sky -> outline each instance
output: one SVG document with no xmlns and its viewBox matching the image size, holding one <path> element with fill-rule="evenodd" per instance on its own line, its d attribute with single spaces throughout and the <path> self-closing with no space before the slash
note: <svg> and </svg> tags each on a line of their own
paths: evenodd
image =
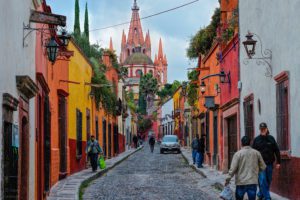
<svg viewBox="0 0 300 200">
<path fill-rule="evenodd" d="M 164 53 L 167 55 L 168 63 L 168 82 L 171 83 L 175 80 L 183 81 L 187 79 L 187 68 L 191 68 L 196 66 L 196 62 L 189 60 L 186 56 L 186 50 L 189 44 L 190 39 L 200 28 L 209 24 L 212 15 L 216 7 L 219 6 L 218 0 L 199 0 L 198 2 L 176 10 L 148 19 L 142 20 L 142 25 L 144 36 L 149 29 L 152 43 L 152 60 L 154 60 L 154 56 L 158 51 L 159 39 L 161 38 L 163 42 Z M 89 18 L 89 25 L 90 30 L 109 26 L 125 22 L 130 21 L 132 12 L 131 8 L 133 4 L 133 0 L 79 0 L 80 4 L 80 21 L 81 29 L 83 32 L 85 3 L 88 2 Z M 127 36 L 129 24 L 108 29 L 90 32 L 90 43 L 98 43 L 102 48 L 108 48 L 110 37 L 112 37 L 114 49 L 116 50 L 117 55 L 120 55 L 121 41 L 122 32 L 124 29 Z M 140 17 L 144 17 L 155 13 L 173 8 L 192 1 L 193 0 L 136 0 L 140 9 Z M 67 16 L 67 28 L 72 33 L 74 24 L 74 10 L 75 0 L 47 0 L 47 4 L 51 6 L 53 13 Z"/>
</svg>

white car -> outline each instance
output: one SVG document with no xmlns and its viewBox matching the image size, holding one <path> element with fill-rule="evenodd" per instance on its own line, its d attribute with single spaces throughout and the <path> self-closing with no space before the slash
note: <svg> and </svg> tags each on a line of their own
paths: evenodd
<svg viewBox="0 0 300 200">
<path fill-rule="evenodd" d="M 163 137 L 160 147 L 160 153 L 162 154 L 167 151 L 170 151 L 179 153 L 181 152 L 180 150 L 180 146 L 178 138 L 176 135 L 167 135 Z"/>
</svg>

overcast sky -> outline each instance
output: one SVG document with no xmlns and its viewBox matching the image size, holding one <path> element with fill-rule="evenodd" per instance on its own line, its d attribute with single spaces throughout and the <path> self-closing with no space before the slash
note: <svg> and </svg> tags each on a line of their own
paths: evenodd
<svg viewBox="0 0 300 200">
<path fill-rule="evenodd" d="M 187 79 L 187 72 L 186 68 L 194 67 L 195 63 L 189 61 L 186 56 L 186 48 L 188 47 L 189 39 L 202 27 L 209 24 L 214 10 L 218 5 L 218 0 L 200 0 L 200 1 L 186 7 L 181 8 L 177 10 L 147 19 L 142 21 L 142 26 L 144 35 L 149 28 L 150 32 L 152 45 L 152 60 L 158 49 L 159 38 L 161 37 L 163 41 L 164 53 L 166 53 L 168 60 L 168 82 L 173 82 L 173 80 L 178 80 L 182 81 Z M 85 3 L 88 2 L 90 31 L 91 30 L 130 21 L 131 17 L 131 8 L 133 4 L 133 0 L 80 0 L 80 10 L 81 26 L 83 31 Z M 104 48 L 109 46 L 109 40 L 112 36 L 114 48 L 119 56 L 120 52 L 122 30 L 124 29 L 127 36 L 129 24 L 105 30 L 95 31 L 90 33 L 90 39 L 93 44 L 97 42 Z M 140 9 L 140 16 L 143 17 L 181 5 L 193 1 L 191 0 L 136 0 Z M 46 0 L 51 7 L 53 13 L 67 15 L 67 27 L 72 33 L 74 24 L 74 4 L 75 0 Z"/>
</svg>

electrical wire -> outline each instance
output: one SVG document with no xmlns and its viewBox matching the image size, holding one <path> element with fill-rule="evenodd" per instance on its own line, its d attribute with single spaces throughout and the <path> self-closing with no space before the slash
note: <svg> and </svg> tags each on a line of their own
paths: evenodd
<svg viewBox="0 0 300 200">
<path fill-rule="evenodd" d="M 140 20 L 148 19 L 148 18 L 152 18 L 152 17 L 156 16 L 172 11 L 176 10 L 180 8 L 185 7 L 189 5 L 193 4 L 201 0 L 195 0 L 190 2 L 189 2 L 179 6 L 163 11 L 153 14 L 140 18 Z M 88 32 L 92 32 L 102 30 L 113 28 L 115 27 L 129 24 L 133 21 L 139 21 L 139 20 L 134 20 L 130 21 L 129 21 L 113 25 L 101 28 L 93 29 Z"/>
</svg>

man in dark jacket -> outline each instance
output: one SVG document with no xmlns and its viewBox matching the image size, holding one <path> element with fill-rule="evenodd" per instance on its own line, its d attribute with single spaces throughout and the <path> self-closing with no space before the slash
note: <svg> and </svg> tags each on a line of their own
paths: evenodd
<svg viewBox="0 0 300 200">
<path fill-rule="evenodd" d="M 266 123 L 261 123 L 259 129 L 260 127 L 260 135 L 255 138 L 253 144 L 253 148 L 259 151 L 261 154 L 265 163 L 267 166 L 265 170 L 259 173 L 259 187 L 258 198 L 261 199 L 267 200 L 271 200 L 270 191 L 270 187 L 272 179 L 273 165 L 275 161 L 275 156 L 277 161 L 276 168 L 278 169 L 280 168 L 280 164 L 281 160 L 279 148 L 277 143 L 274 138 L 274 137 L 269 134 L 268 128 Z"/>
<path fill-rule="evenodd" d="M 197 133 L 196 138 L 194 138 L 191 145 L 192 147 L 192 153 L 193 163 L 194 165 L 196 161 L 196 157 L 198 152 L 199 135 Z"/>
<path fill-rule="evenodd" d="M 134 147 L 137 148 L 138 146 L 138 138 L 135 134 L 133 137 L 133 139 Z"/>
<path fill-rule="evenodd" d="M 203 164 L 205 149 L 205 136 L 206 135 L 202 134 L 200 139 L 199 140 L 198 144 L 197 163 L 197 167 L 199 168 L 203 168 Z"/>
<path fill-rule="evenodd" d="M 154 136 L 151 136 L 149 140 L 149 142 L 151 153 L 153 153 L 155 144 L 155 140 Z"/>
</svg>

